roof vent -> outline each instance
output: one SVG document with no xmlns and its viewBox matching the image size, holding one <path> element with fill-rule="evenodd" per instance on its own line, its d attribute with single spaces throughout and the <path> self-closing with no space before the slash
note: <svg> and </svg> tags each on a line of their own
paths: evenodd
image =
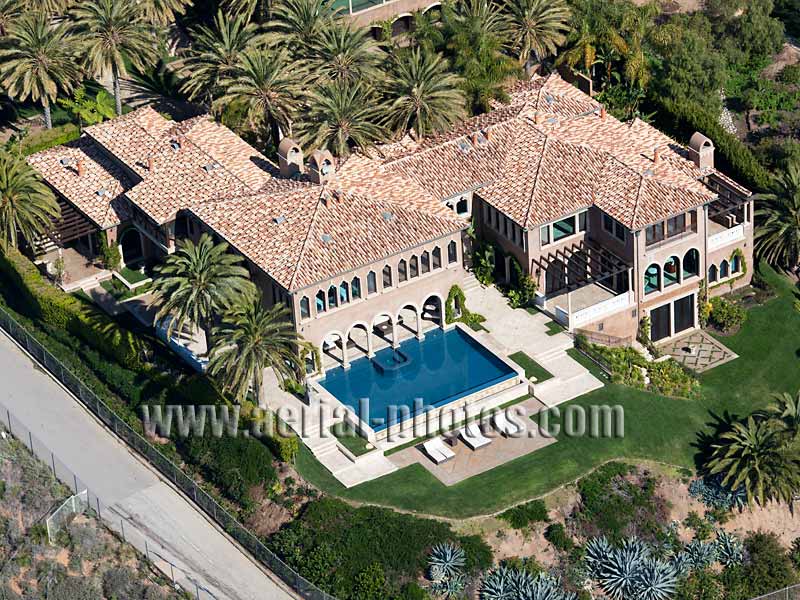
<svg viewBox="0 0 800 600">
<path fill-rule="evenodd" d="M 328 244 L 332 243 L 333 239 L 331 235 L 327 234 L 321 234 L 321 239 L 323 243 Z"/>
<path fill-rule="evenodd" d="M 58 160 L 61 165 L 61 166 L 66 168 L 72 164 L 74 159 L 73 159 L 69 157 L 65 157 Z"/>
<path fill-rule="evenodd" d="M 654 175 L 654 171 L 651 169 L 649 168 L 645 170 L 643 174 L 644 177 L 651 177 Z"/>
<path fill-rule="evenodd" d="M 460 150 L 462 152 L 466 154 L 470 152 L 471 150 L 471 146 L 467 140 L 462 138 L 463 139 L 459 139 L 457 143 Z"/>
<path fill-rule="evenodd" d="M 394 218 L 394 214 L 388 211 L 384 211 L 381 215 L 384 221 L 389 222 L 393 220 Z"/>
<path fill-rule="evenodd" d="M 548 124 L 555 125 L 558 123 L 558 119 L 554 116 L 552 116 L 546 119 L 546 120 Z"/>
<path fill-rule="evenodd" d="M 96 195 L 100 197 L 110 196 L 110 192 L 106 189 L 102 188 L 96 191 Z"/>
<path fill-rule="evenodd" d="M 278 225 L 280 225 L 286 222 L 286 218 L 284 215 L 280 215 L 274 218 L 273 217 L 273 222 Z"/>
<path fill-rule="evenodd" d="M 221 166 L 220 164 L 216 162 L 212 162 L 203 166 L 203 169 L 208 173 L 209 173 L 220 168 Z"/>
<path fill-rule="evenodd" d="M 489 141 L 485 134 L 482 132 L 477 132 L 476 135 L 476 142 L 478 146 L 482 146 L 487 145 Z"/>
<path fill-rule="evenodd" d="M 555 98 L 551 95 L 546 93 L 545 100 L 548 105 L 552 105 L 555 101 Z"/>
<path fill-rule="evenodd" d="M 175 152 L 179 151 L 181 147 L 181 142 L 176 139 L 171 139 L 169 143 L 171 147 Z"/>
</svg>

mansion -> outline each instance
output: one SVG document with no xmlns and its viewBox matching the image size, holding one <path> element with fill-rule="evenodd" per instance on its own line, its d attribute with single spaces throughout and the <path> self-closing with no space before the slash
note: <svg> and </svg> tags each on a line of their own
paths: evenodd
<svg viewBox="0 0 800 600">
<path fill-rule="evenodd" d="M 704 279 L 712 295 L 749 283 L 753 260 L 753 204 L 751 193 L 715 168 L 713 142 L 697 132 L 686 148 L 639 119 L 625 124 L 607 113 L 603 106 L 554 74 L 519 83 L 510 92 L 510 101 L 485 114 L 460 122 L 444 134 L 420 140 L 408 138 L 339 160 L 323 149 L 306 149 L 287 137 L 279 145 L 277 165 L 208 115 L 175 122 L 146 107 L 87 129 L 79 140 L 32 155 L 27 159 L 57 194 L 63 212 L 52 237 L 60 247 L 80 245 L 81 252 L 97 252 L 99 232 L 120 247 L 124 263 L 134 265 L 174 252 L 178 240 L 207 231 L 243 257 L 267 304 L 288 305 L 298 333 L 346 366 L 357 357 L 373 354 L 380 343 L 396 345 L 403 335 L 422 338 L 430 327 L 444 327 L 446 302 L 451 288 L 467 280 L 473 234 L 497 247 L 495 273 L 501 281 L 515 278 L 514 260 L 537 284 L 537 305 L 571 331 L 580 331 L 598 341 L 633 341 L 642 318 L 650 317 L 652 340 L 665 340 L 698 326 L 698 290 Z"/>
</svg>

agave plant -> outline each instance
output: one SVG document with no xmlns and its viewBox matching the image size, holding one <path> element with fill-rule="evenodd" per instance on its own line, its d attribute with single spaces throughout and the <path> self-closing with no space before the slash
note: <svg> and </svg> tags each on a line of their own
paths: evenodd
<svg viewBox="0 0 800 600">
<path fill-rule="evenodd" d="M 606 536 L 589 539 L 585 549 L 585 563 L 589 576 L 596 579 L 600 577 L 603 565 L 613 551 L 612 547 Z"/>
<path fill-rule="evenodd" d="M 444 600 L 455 600 L 463 597 L 466 584 L 466 576 L 460 572 L 451 577 L 437 580 L 432 583 L 430 590 L 435 596 Z"/>
<path fill-rule="evenodd" d="M 437 545 L 432 548 L 429 558 L 429 576 L 432 581 L 437 582 L 451 579 L 460 574 L 466 563 L 466 557 L 463 549 L 449 542 L 445 542 Z"/>
<path fill-rule="evenodd" d="M 489 572 L 484 579 L 481 586 L 480 595 L 481 600 L 512 600 L 515 589 L 514 570 L 502 566 Z"/>
<path fill-rule="evenodd" d="M 621 600 L 634 597 L 639 572 L 645 561 L 650 558 L 650 551 L 646 544 L 636 538 L 632 538 L 625 541 L 621 547 L 613 550 L 603 563 L 599 580 L 605 592 L 615 600 Z"/>
<path fill-rule="evenodd" d="M 636 598 L 639 600 L 667 600 L 674 594 L 678 579 L 677 573 L 674 567 L 669 563 L 651 558 L 644 561 L 638 573 L 636 583 Z"/>
<path fill-rule="evenodd" d="M 690 565 L 693 570 L 701 570 L 711 565 L 716 559 L 716 549 L 714 543 L 708 543 L 697 540 L 695 540 L 686 546 L 686 552 Z"/>
<path fill-rule="evenodd" d="M 577 595 L 562 590 L 559 580 L 546 574 L 533 575 L 526 571 L 501 567 L 489 573 L 485 578 L 481 586 L 480 595 L 480 600 L 577 600 Z"/>
<path fill-rule="evenodd" d="M 692 562 L 687 552 L 683 551 L 678 553 L 677 553 L 671 558 L 670 562 L 679 577 L 686 577 L 692 572 Z"/>
<path fill-rule="evenodd" d="M 717 531 L 717 538 L 714 544 L 717 560 L 725 567 L 737 565 L 742 563 L 744 559 L 744 550 L 742 542 L 738 537 L 723 530 Z"/>
</svg>

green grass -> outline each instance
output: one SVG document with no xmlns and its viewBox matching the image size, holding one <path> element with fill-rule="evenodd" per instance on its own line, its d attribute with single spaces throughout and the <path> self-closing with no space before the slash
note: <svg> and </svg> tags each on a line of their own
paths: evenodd
<svg viewBox="0 0 800 600">
<path fill-rule="evenodd" d="M 340 425 L 331 427 L 329 431 L 333 434 L 342 445 L 356 457 L 360 456 L 375 449 L 373 448 L 367 449 L 366 445 L 368 441 L 357 433 L 351 426 L 343 423 Z"/>
<path fill-rule="evenodd" d="M 402 509 L 456 518 L 462 518 L 502 510 L 509 506 L 547 493 L 561 485 L 575 480 L 603 462 L 614 458 L 656 460 L 691 469 L 695 468 L 696 444 L 701 433 L 709 433 L 718 419 L 743 417 L 766 406 L 774 393 L 785 392 L 796 393 L 800 386 L 800 315 L 792 307 L 794 287 L 788 280 L 767 269 L 766 276 L 777 288 L 778 297 L 749 311 L 747 321 L 737 334 L 719 339 L 741 357 L 701 375 L 701 397 L 696 400 L 672 399 L 611 383 L 566 405 L 621 405 L 625 412 L 625 434 L 623 438 L 605 439 L 559 437 L 559 442 L 447 488 L 420 465 L 415 464 L 379 479 L 346 489 L 302 447 L 296 467 L 306 479 L 328 493 L 355 501 L 393 506 Z"/>
<path fill-rule="evenodd" d="M 525 369 L 525 374 L 528 379 L 535 377 L 535 382 L 542 382 L 554 377 L 551 373 L 545 369 L 522 351 L 519 351 L 507 357 Z"/>
<path fill-rule="evenodd" d="M 122 267 L 119 271 L 119 273 L 129 284 L 134 285 L 145 280 L 149 279 L 149 276 L 140 272 L 140 271 L 131 269 L 127 267 Z"/>
<path fill-rule="evenodd" d="M 603 382 L 607 382 L 609 378 L 608 374 L 595 362 L 575 348 L 570 348 L 566 350 L 566 354 L 585 368 L 594 376 Z"/>
<path fill-rule="evenodd" d="M 547 329 L 546 335 L 553 336 L 564 331 L 564 327 L 556 322 L 551 320 L 545 324 Z"/>
</svg>

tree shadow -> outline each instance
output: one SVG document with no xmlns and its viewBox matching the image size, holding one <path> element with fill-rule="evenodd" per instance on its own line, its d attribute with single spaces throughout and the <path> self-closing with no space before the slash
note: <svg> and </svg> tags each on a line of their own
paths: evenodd
<svg viewBox="0 0 800 600">
<path fill-rule="evenodd" d="M 703 473 L 705 464 L 709 461 L 713 451 L 713 445 L 721 434 L 731 430 L 733 424 L 742 419 L 736 414 L 729 413 L 727 410 L 721 415 L 710 410 L 711 421 L 706 422 L 703 430 L 697 432 L 696 439 L 691 445 L 696 451 L 694 455 L 695 468 L 698 472 Z"/>
</svg>

